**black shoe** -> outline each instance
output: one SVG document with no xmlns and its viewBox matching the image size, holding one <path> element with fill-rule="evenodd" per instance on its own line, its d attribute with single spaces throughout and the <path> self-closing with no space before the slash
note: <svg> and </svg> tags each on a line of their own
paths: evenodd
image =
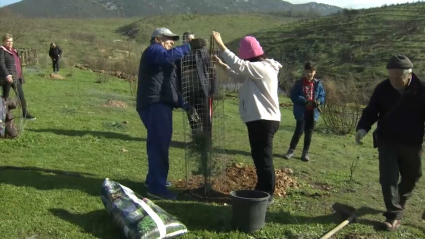
<svg viewBox="0 0 425 239">
<path fill-rule="evenodd" d="M 24 117 L 25 117 L 25 119 L 30 120 L 34 120 L 37 118 L 31 115 L 32 114 L 27 113 Z"/>
</svg>

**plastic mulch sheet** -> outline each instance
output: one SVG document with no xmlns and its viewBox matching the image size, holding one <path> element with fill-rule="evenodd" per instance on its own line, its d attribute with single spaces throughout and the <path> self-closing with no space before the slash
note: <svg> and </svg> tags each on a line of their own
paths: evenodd
<svg viewBox="0 0 425 239">
<path fill-rule="evenodd" d="M 148 199 L 139 197 L 129 188 L 122 185 L 117 182 L 110 180 L 106 178 L 102 186 L 101 193 L 101 199 L 108 214 L 112 217 L 113 221 L 124 233 L 128 239 L 173 238 L 180 236 L 187 233 L 187 229 L 185 225 L 180 222 L 173 216 L 168 213 Z"/>
</svg>

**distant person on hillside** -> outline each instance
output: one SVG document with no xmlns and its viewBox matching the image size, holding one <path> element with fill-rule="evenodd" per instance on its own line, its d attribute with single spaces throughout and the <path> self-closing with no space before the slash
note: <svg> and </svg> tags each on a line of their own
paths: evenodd
<svg viewBox="0 0 425 239">
<path fill-rule="evenodd" d="M 2 87 L 3 93 L 3 98 L 7 101 L 9 96 L 11 87 L 13 88 L 17 95 L 21 103 L 23 117 L 29 120 L 35 120 L 35 117 L 28 113 L 27 109 L 27 105 L 24 94 L 22 85 L 25 83 L 22 70 L 22 64 L 17 50 L 13 46 L 13 37 L 11 34 L 7 34 L 2 37 L 3 44 L 0 48 L 0 83 Z"/>
<path fill-rule="evenodd" d="M 325 92 L 323 87 L 321 81 L 315 78 L 317 68 L 315 64 L 311 62 L 307 62 L 304 66 L 304 77 L 296 81 L 290 92 L 290 97 L 293 104 L 293 113 L 296 120 L 296 125 L 294 133 L 292 137 L 288 151 L 284 157 L 288 159 L 292 158 L 300 138 L 304 133 L 304 143 L 301 158 L 302 161 L 307 162 L 310 160 L 309 154 L 309 150 L 315 125 L 320 115 L 319 106 L 324 104 L 325 100 Z"/>
<path fill-rule="evenodd" d="M 51 43 L 50 45 L 49 54 L 50 58 L 51 56 L 52 61 L 53 73 L 58 73 L 59 71 L 59 60 L 61 57 L 62 53 L 62 49 L 54 43 Z"/>
<path fill-rule="evenodd" d="M 167 190 L 167 186 L 171 185 L 167 180 L 169 168 L 169 149 L 171 141 L 173 128 L 173 108 L 181 107 L 189 111 L 190 105 L 184 103 L 176 85 L 176 67 L 175 62 L 189 53 L 191 49 L 198 49 L 206 46 L 206 41 L 202 39 L 195 39 L 181 46 L 174 47 L 174 42 L 179 40 L 179 36 L 173 33 L 168 28 L 158 28 L 151 34 L 151 44 L 146 48 L 141 57 L 139 68 L 136 109 L 147 131 L 147 136 L 148 172 L 145 183 L 148 188 L 148 195 L 154 198 L 172 200 L 176 199 L 176 195 Z"/>
<path fill-rule="evenodd" d="M 211 60 L 211 56 L 205 46 L 204 48 L 193 50 L 180 60 L 176 61 L 177 71 L 177 76 L 178 86 L 184 98 L 190 105 L 194 107 L 195 111 L 187 111 L 188 120 L 192 131 L 192 136 L 194 136 L 195 132 L 205 132 L 211 129 L 211 110 L 212 100 L 210 97 L 215 93 L 216 79 L 217 76 Z M 183 42 L 187 43 L 196 38 L 192 32 L 188 31 L 183 34 Z"/>
<path fill-rule="evenodd" d="M 378 148 L 379 158 L 379 181 L 381 185 L 384 201 L 387 211 L 383 214 L 386 218 L 382 225 L 387 230 L 394 230 L 399 227 L 403 216 L 407 200 L 411 196 L 416 184 L 422 175 L 421 160 L 423 151 L 422 146 L 424 135 L 425 111 L 425 82 L 421 80 L 412 72 L 413 64 L 405 55 L 396 55 L 391 57 L 386 67 L 388 70 L 389 78 L 383 81 L 376 86 L 368 104 L 364 110 L 356 128 L 357 132 L 355 138 L 356 144 L 362 144 L 361 139 L 370 131 L 373 124 L 377 121 L 377 127 L 372 135 L 374 148 Z"/>
<path fill-rule="evenodd" d="M 275 174 L 273 160 L 273 139 L 276 132 L 278 131 L 281 119 L 278 95 L 278 76 L 279 70 L 283 67 L 280 63 L 272 59 L 267 58 L 260 44 L 257 39 L 251 36 L 247 36 L 241 39 L 239 45 L 239 52 L 238 56 L 229 50 L 223 43 L 220 33 L 213 31 L 213 37 L 220 50 L 220 54 L 223 60 L 216 56 L 213 58 L 227 73 L 234 80 L 243 83 L 239 91 L 239 113 L 248 130 L 248 136 L 251 148 L 251 153 L 256 169 L 258 179 L 255 189 L 266 192 L 270 194 L 268 205 L 274 203 L 273 196 L 275 189 Z"/>
</svg>

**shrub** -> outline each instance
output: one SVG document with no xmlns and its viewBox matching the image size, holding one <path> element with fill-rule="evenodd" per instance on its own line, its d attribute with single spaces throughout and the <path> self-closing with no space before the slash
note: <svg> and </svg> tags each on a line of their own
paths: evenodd
<svg viewBox="0 0 425 239">
<path fill-rule="evenodd" d="M 350 133 L 354 130 L 362 113 L 363 105 L 362 106 L 364 86 L 356 81 L 352 76 L 346 79 L 339 79 L 337 80 L 329 78 L 324 78 L 323 83 L 326 93 L 326 102 L 322 110 L 322 117 L 326 126 L 327 130 L 333 133 L 342 135 Z"/>
</svg>

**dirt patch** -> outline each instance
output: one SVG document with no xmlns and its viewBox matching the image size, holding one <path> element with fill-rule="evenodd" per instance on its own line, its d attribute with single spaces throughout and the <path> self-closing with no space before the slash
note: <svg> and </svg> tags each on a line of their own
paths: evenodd
<svg viewBox="0 0 425 239">
<path fill-rule="evenodd" d="M 109 100 L 102 106 L 107 107 L 113 107 L 122 108 L 126 108 L 129 106 L 124 102 L 116 100 Z"/>
<path fill-rule="evenodd" d="M 135 81 L 137 77 L 132 75 L 130 75 L 120 71 L 108 71 L 96 69 L 91 69 L 81 65 L 74 65 L 75 68 L 79 68 L 78 69 L 87 71 L 92 72 L 104 74 L 116 77 L 120 79 L 122 79 L 130 81 Z"/>
<path fill-rule="evenodd" d="M 55 73 L 52 73 L 47 76 L 46 77 L 46 78 L 55 79 L 64 79 L 66 78 L 60 75 Z"/>
<path fill-rule="evenodd" d="M 204 179 L 202 175 L 196 175 L 190 178 L 186 184 L 186 180 L 180 180 L 174 183 L 178 189 L 186 189 L 188 194 L 202 201 L 217 202 L 229 202 L 229 193 L 234 190 L 247 189 L 254 189 L 257 182 L 256 170 L 254 166 L 239 164 L 233 164 L 227 168 L 222 176 L 214 178 L 211 178 L 211 185 L 212 189 L 209 195 L 205 196 Z M 298 188 L 299 186 L 297 180 L 293 175 L 292 169 L 287 168 L 285 169 L 279 169 L 275 170 L 276 178 L 276 182 L 275 197 L 283 197 L 286 195 L 288 188 Z"/>
<path fill-rule="evenodd" d="M 322 183 L 316 182 L 310 185 L 312 185 L 312 188 L 326 191 L 330 191 L 334 188 L 327 183 Z"/>
</svg>

